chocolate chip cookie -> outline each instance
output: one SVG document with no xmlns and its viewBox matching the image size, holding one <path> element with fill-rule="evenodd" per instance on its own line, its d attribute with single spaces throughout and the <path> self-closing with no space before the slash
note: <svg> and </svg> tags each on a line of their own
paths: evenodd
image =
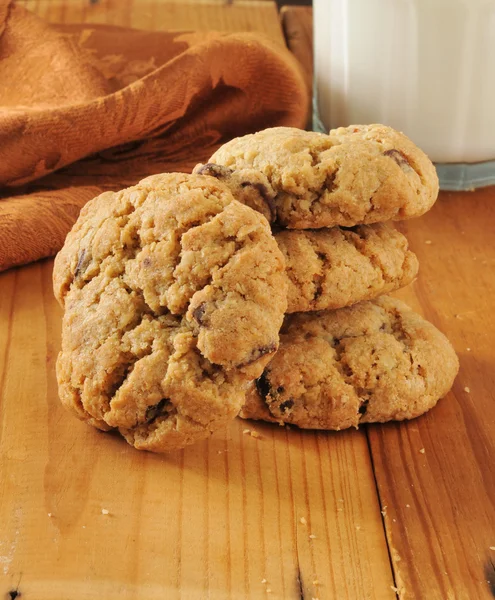
<svg viewBox="0 0 495 600">
<path fill-rule="evenodd" d="M 278 334 L 286 307 L 287 289 L 283 258 L 265 218 L 234 199 L 226 186 L 212 177 L 180 174 L 166 174 L 146 178 L 137 185 L 117 193 L 104 193 L 84 207 L 54 265 L 54 292 L 65 311 L 62 330 L 62 348 L 56 365 L 61 401 L 80 418 L 103 430 L 116 428 L 136 448 L 161 452 L 179 448 L 205 437 L 234 417 L 243 403 L 246 382 L 258 377 L 278 346 Z"/>
<path fill-rule="evenodd" d="M 348 229 L 336 227 L 327 229 L 298 231 L 283 230 L 275 234 L 275 238 L 285 258 L 288 281 L 288 313 L 341 308 L 364 300 L 368 300 L 408 285 L 416 277 L 418 270 L 418 261 L 415 254 L 409 250 L 407 239 L 387 222 L 370 225 L 363 225 Z"/>
<path fill-rule="evenodd" d="M 266 179 L 263 191 L 255 201 L 264 203 L 264 216 L 272 215 L 271 223 L 293 229 L 302 229 L 338 226 L 352 227 L 356 225 L 405 219 L 421 215 L 432 207 L 438 193 L 438 180 L 434 166 L 425 154 L 403 134 L 383 125 L 359 125 L 333 130 L 326 134 L 284 127 L 272 128 L 231 140 L 214 153 L 208 162 L 234 171 L 252 169 L 261 173 Z"/>
<path fill-rule="evenodd" d="M 280 349 L 259 378 L 249 386 L 246 402 L 241 412 L 242 417 L 294 424 L 302 428 L 329 429 L 338 430 L 368 422 L 382 422 L 415 418 L 432 408 L 450 389 L 458 370 L 458 359 L 449 341 L 441 332 L 398 300 L 384 296 L 373 301 L 360 303 L 340 310 L 309 313 L 299 313 L 287 316 L 282 329 Z"/>
</svg>

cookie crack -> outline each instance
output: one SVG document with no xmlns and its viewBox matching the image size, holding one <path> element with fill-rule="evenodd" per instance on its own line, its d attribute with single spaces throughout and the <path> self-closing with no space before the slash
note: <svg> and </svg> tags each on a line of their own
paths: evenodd
<svg viewBox="0 0 495 600">
<path fill-rule="evenodd" d="M 244 248 L 247 240 L 252 241 L 248 236 L 246 239 L 240 240 L 235 236 L 226 236 L 222 238 L 222 243 L 234 242 L 234 246 L 228 255 L 221 261 L 217 262 L 209 268 L 208 272 L 204 278 L 194 282 L 194 287 L 184 292 L 184 296 L 179 303 L 183 306 L 184 313 L 187 311 L 195 294 L 200 292 L 207 287 L 212 285 L 214 277 L 224 268 L 227 267 L 231 260 Z M 177 259 L 172 274 L 172 283 L 168 287 L 168 291 L 174 285 L 180 286 L 184 283 L 182 274 L 180 271 L 185 251 L 183 245 L 183 238 L 186 233 L 193 230 L 191 229 L 180 232 L 179 243 L 180 250 L 177 255 Z M 199 226 L 205 225 L 218 215 L 218 213 L 209 216 L 210 218 Z"/>
<path fill-rule="evenodd" d="M 342 232 L 347 242 L 353 246 L 363 257 L 367 259 L 377 274 L 379 274 L 384 283 L 390 284 L 395 282 L 395 278 L 390 274 L 387 271 L 379 259 L 376 252 L 370 249 L 368 244 L 368 240 L 359 233 L 360 226 L 353 228 L 342 229 Z"/>
<path fill-rule="evenodd" d="M 325 273 L 326 269 L 331 269 L 332 265 L 328 255 L 320 250 L 319 244 L 310 235 L 306 237 L 318 261 L 320 269 L 320 273 L 314 273 L 313 278 L 313 288 L 311 304 L 315 309 L 318 299 L 322 296 L 323 292 L 325 277 Z"/>
<path fill-rule="evenodd" d="M 152 347 L 150 344 L 149 348 L 144 351 L 142 356 L 138 356 L 131 352 L 123 352 L 122 357 L 125 360 L 120 369 L 116 369 L 112 374 L 117 378 L 111 382 L 110 387 L 103 391 L 105 397 L 105 401 L 102 412 L 104 417 L 111 409 L 111 401 L 127 379 L 138 361 L 152 353 Z M 136 312 L 134 317 L 128 324 L 112 334 L 117 336 L 119 348 L 122 352 L 122 340 L 125 334 L 133 331 L 141 326 L 146 317 L 151 316 L 146 311 Z M 89 376 L 84 374 L 78 387 L 72 386 L 77 390 L 79 395 L 85 383 Z M 106 343 L 107 339 L 99 341 L 97 345 L 91 351 L 95 353 Z M 81 399 L 81 404 L 86 411 L 84 405 Z"/>
<path fill-rule="evenodd" d="M 141 250 L 140 237 L 139 232 L 137 229 L 133 237 L 137 236 L 137 240 L 133 239 L 133 245 L 121 244 L 123 245 L 112 249 L 109 254 L 102 260 L 96 263 L 89 277 L 83 277 L 90 266 L 92 259 L 92 254 L 90 248 L 84 248 L 80 251 L 72 281 L 66 294 L 74 288 L 81 289 L 87 285 L 102 273 L 102 268 L 112 265 L 113 267 L 117 267 L 115 259 L 118 256 L 122 265 L 129 260 L 135 259 L 137 255 Z M 113 276 L 121 276 L 124 272 L 124 266 L 120 266 Z"/>
</svg>

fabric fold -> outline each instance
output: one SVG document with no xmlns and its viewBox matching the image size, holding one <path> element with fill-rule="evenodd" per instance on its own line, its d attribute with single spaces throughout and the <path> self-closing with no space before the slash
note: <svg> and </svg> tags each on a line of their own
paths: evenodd
<svg viewBox="0 0 495 600">
<path fill-rule="evenodd" d="M 0 270 L 54 254 L 60 247 L 79 210 L 90 198 L 104 190 L 121 188 L 134 183 L 141 177 L 164 171 L 190 171 L 193 165 L 207 158 L 217 145 L 232 137 L 272 126 L 304 126 L 309 98 L 298 64 L 287 49 L 264 37 L 253 33 L 232 34 L 181 32 L 146 32 L 101 25 L 50 26 L 19 6 L 11 4 L 10 9 L 0 14 L 0 87 Z"/>
</svg>

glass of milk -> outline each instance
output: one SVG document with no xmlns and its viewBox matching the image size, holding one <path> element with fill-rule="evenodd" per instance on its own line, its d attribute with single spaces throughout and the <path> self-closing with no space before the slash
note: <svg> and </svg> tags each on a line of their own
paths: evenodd
<svg viewBox="0 0 495 600">
<path fill-rule="evenodd" d="M 314 128 L 324 131 L 340 126 L 365 123 L 383 123 L 402 131 L 427 153 L 436 164 L 442 189 L 466 189 L 495 183 L 495 0 L 314 0 L 314 63 L 315 69 Z"/>
</svg>

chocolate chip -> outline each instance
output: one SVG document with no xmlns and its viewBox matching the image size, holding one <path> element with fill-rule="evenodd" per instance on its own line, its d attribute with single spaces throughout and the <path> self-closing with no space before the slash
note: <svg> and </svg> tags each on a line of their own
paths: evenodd
<svg viewBox="0 0 495 600">
<path fill-rule="evenodd" d="M 255 189 L 258 193 L 264 202 L 267 206 L 270 212 L 270 220 L 274 220 L 276 217 L 276 207 L 274 201 L 274 196 L 264 184 L 260 182 L 253 183 L 249 181 L 245 181 L 240 184 L 241 188 L 251 187 Z"/>
<path fill-rule="evenodd" d="M 219 165 L 212 163 L 208 163 L 201 166 L 195 173 L 202 175 L 206 175 L 221 179 L 230 177 L 233 171 L 227 167 Z"/>
<path fill-rule="evenodd" d="M 267 202 L 271 199 L 271 194 L 270 196 L 269 191 L 263 183 L 257 182 L 258 183 L 254 183 L 247 181 L 245 181 L 240 184 L 242 188 L 245 188 L 249 186 L 255 188 L 266 203 Z"/>
<path fill-rule="evenodd" d="M 17 589 L 15 590 L 11 590 L 8 592 L 10 599 L 10 600 L 14 600 L 21 597 L 21 594 L 19 590 Z"/>
<path fill-rule="evenodd" d="M 85 269 L 87 267 L 87 263 L 85 265 L 84 263 L 86 255 L 86 251 L 87 250 L 83 249 L 80 254 L 78 260 L 74 274 L 74 277 L 78 277 L 80 273 L 82 273 Z M 89 260 L 87 261 L 89 264 Z"/>
<path fill-rule="evenodd" d="M 288 399 L 280 404 L 279 407 L 280 411 L 283 413 L 284 413 L 288 410 L 293 407 L 294 403 L 295 402 L 291 399 Z"/>
<path fill-rule="evenodd" d="M 358 411 L 361 415 L 365 415 L 367 411 L 368 403 L 369 405 L 369 400 L 365 400 L 360 406 L 358 410 Z"/>
<path fill-rule="evenodd" d="M 193 309 L 192 315 L 195 320 L 199 325 L 203 325 L 203 317 L 206 311 L 206 302 L 204 302 L 197 306 L 194 310 Z"/>
<path fill-rule="evenodd" d="M 268 377 L 268 372 L 265 370 L 259 378 L 255 380 L 255 384 L 256 388 L 262 399 L 266 401 L 267 398 L 270 394 L 271 390 L 271 386 Z"/>
<path fill-rule="evenodd" d="M 153 405 L 147 407 L 145 417 L 147 424 L 150 424 L 163 414 L 165 406 L 168 401 L 169 400 L 165 398 L 160 400 L 157 404 Z"/>
<path fill-rule="evenodd" d="M 400 168 L 404 171 L 413 170 L 406 156 L 400 151 L 396 149 L 392 149 L 385 152 L 384 151 L 384 155 L 389 157 L 397 163 Z"/>
<path fill-rule="evenodd" d="M 352 369 L 347 363 L 343 362 L 341 365 L 343 374 L 347 376 L 347 377 L 351 377 L 354 374 Z"/>
<path fill-rule="evenodd" d="M 263 356 L 270 353 L 276 351 L 278 347 L 276 343 L 274 343 L 261 347 L 253 351 L 248 359 L 243 363 L 237 366 L 240 367 L 247 366 L 251 364 Z"/>
</svg>

